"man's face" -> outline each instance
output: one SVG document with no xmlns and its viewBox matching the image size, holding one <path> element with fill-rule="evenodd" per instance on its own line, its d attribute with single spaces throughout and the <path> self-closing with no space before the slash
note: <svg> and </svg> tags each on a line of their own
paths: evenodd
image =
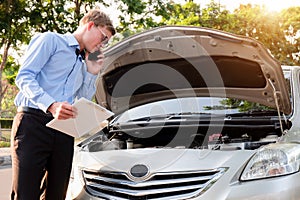
<svg viewBox="0 0 300 200">
<path fill-rule="evenodd" d="M 105 47 L 112 36 L 111 32 L 107 30 L 105 26 L 104 27 L 100 26 L 93 25 L 90 30 L 90 36 L 88 41 L 86 45 L 85 46 L 86 50 L 90 52 L 93 52 L 100 49 Z"/>
</svg>

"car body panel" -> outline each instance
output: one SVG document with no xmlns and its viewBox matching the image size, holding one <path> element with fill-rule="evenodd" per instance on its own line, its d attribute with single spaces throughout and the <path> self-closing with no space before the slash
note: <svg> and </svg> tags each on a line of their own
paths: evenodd
<svg viewBox="0 0 300 200">
<path fill-rule="evenodd" d="M 114 151 L 106 151 L 104 155 L 103 152 L 81 152 L 76 158 L 76 162 L 80 168 L 82 166 L 92 170 L 115 171 L 126 173 L 130 171 L 131 167 L 137 164 L 142 163 L 149 166 L 150 173 L 166 172 L 171 170 L 178 171 L 204 170 L 217 168 L 221 166 L 225 167 L 235 165 L 240 166 L 240 164 L 248 160 L 251 155 L 253 155 L 253 151 L 226 151 L 222 152 L 220 151 L 204 150 L 202 151 L 190 149 L 181 150 L 183 149 L 150 149 L 145 149 L 141 152 L 139 149 L 135 149 Z M 166 158 L 164 160 L 156 159 L 160 157 Z M 103 165 L 99 165 L 99 163 L 103 163 Z"/>
<path fill-rule="evenodd" d="M 105 51 L 106 57 L 104 63 L 105 67 L 98 79 L 96 96 L 97 102 L 118 114 L 130 108 L 143 104 L 163 99 L 178 97 L 199 96 L 204 95 L 233 97 L 253 101 L 272 107 L 276 107 L 275 95 L 280 110 L 287 114 L 291 111 L 288 94 L 280 65 L 258 41 L 252 39 L 215 30 L 197 27 L 179 26 L 167 26 L 146 31 L 124 40 Z M 156 85 L 163 85 L 163 88 Z"/>
</svg>

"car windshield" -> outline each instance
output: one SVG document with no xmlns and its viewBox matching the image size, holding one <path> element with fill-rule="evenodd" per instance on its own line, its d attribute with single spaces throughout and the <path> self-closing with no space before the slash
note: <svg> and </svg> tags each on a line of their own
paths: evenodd
<svg viewBox="0 0 300 200">
<path fill-rule="evenodd" d="M 206 115 L 230 115 L 232 116 L 237 115 L 237 116 L 246 114 L 249 115 L 253 114 L 257 115 L 259 114 L 263 115 L 268 114 L 277 115 L 277 111 L 276 108 L 272 108 L 259 104 L 259 103 L 236 99 L 231 98 L 211 97 L 194 97 L 190 98 L 181 98 L 165 100 L 147 104 L 133 108 L 125 112 L 117 118 L 117 122 L 124 122 L 146 118 L 150 118 L 153 119 L 157 117 L 167 116 L 174 115 L 199 115 L 197 114 Z M 284 71 L 284 75 L 287 81 L 287 84 L 290 89 L 290 71 Z"/>
<path fill-rule="evenodd" d="M 219 115 L 232 115 L 242 113 L 256 112 L 261 111 L 261 112 L 268 111 L 275 111 L 275 115 L 277 110 L 259 104 L 246 101 L 233 99 L 229 98 L 205 97 L 196 97 L 192 98 L 181 98 L 161 101 L 140 106 L 127 111 L 119 117 L 118 122 L 123 122 L 147 117 L 154 118 L 157 116 L 165 116 L 177 114 L 179 115 L 186 114 Z"/>
</svg>

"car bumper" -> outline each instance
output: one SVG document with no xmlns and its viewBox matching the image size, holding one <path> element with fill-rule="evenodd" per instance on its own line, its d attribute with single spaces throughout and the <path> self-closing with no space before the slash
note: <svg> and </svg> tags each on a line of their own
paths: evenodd
<svg viewBox="0 0 300 200">
<path fill-rule="evenodd" d="M 299 172 L 291 175 L 274 178 L 265 179 L 253 181 L 243 182 L 237 182 L 230 184 L 226 186 L 221 186 L 220 184 L 216 184 L 203 194 L 191 199 L 198 200 L 216 199 L 225 200 L 280 200 L 287 199 L 289 200 L 300 199 L 300 176 Z M 70 185 L 70 188 L 67 200 L 103 200 L 103 198 L 96 197 L 91 195 L 86 191 L 81 183 L 76 183 L 72 182 Z M 218 181 L 222 182 L 222 178 Z"/>
<path fill-rule="evenodd" d="M 208 187 L 203 190 L 202 193 L 189 199 L 198 200 L 216 199 L 221 200 L 253 200 L 267 200 L 265 199 L 280 200 L 287 199 L 289 200 L 300 199 L 300 174 L 299 172 L 292 174 L 270 178 L 248 181 L 240 182 L 239 178 L 248 159 L 253 155 L 253 151 L 227 151 L 221 152 L 217 151 L 207 152 L 199 151 L 185 150 L 183 154 L 182 152 L 173 163 L 164 168 L 164 172 L 180 171 L 207 169 L 226 168 L 226 172 L 224 173 Z M 75 177 L 69 186 L 69 199 L 94 200 L 100 200 L 105 199 L 94 196 L 87 192 L 84 186 L 84 182 L 83 175 L 77 166 L 84 166 L 85 169 L 100 169 L 100 161 L 110 166 L 115 163 L 119 165 L 113 169 L 119 169 L 116 171 L 125 173 L 127 168 L 129 170 L 133 163 L 142 163 L 144 154 L 133 154 L 130 151 L 106 151 L 105 154 L 101 153 L 94 154 L 86 153 L 81 153 L 81 155 L 73 167 L 73 172 L 72 177 Z M 157 154 L 153 154 L 153 159 L 151 154 L 147 154 L 147 160 L 143 162 L 148 164 L 153 170 L 153 165 L 162 166 L 162 160 L 157 158 Z M 174 150 L 168 150 L 164 151 L 158 151 L 159 155 L 164 158 L 172 157 Z M 116 158 L 117 155 L 119 162 L 109 162 L 111 157 Z M 177 197 L 172 199 L 172 200 L 187 199 Z M 113 199 L 120 200 L 121 198 L 112 197 L 107 199 Z M 129 158 L 130 152 L 133 156 Z M 157 173 L 154 169 L 152 173 Z M 120 161 L 122 159 L 127 159 Z"/>
</svg>

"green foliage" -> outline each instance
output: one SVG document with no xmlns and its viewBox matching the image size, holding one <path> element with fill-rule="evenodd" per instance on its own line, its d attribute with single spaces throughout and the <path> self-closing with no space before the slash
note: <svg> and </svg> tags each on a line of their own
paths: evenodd
<svg viewBox="0 0 300 200">
<path fill-rule="evenodd" d="M 0 90 L 0 99 L 1 107 L 0 112 L 2 116 L 3 98 L 8 87 L 7 82 L 14 83 L 14 72 L 19 68 L 15 62 L 13 57 L 9 55 L 9 50 L 12 46 L 12 48 L 17 51 L 22 44 L 26 44 L 29 40 L 30 32 L 30 27 L 28 22 L 27 1 L 25 0 L 11 0 L 7 1 L 0 1 L 0 26 L 1 30 L 0 35 L 0 48 L 3 53 L 1 53 L 0 61 L 0 79 L 1 83 Z M 8 81 L 2 81 L 6 79 Z"/>
<path fill-rule="evenodd" d="M 222 105 L 216 106 L 207 106 L 206 105 L 205 110 L 223 110 L 232 109 L 236 109 L 240 112 L 250 112 L 261 111 L 274 110 L 274 109 L 263 105 L 255 102 L 250 102 L 248 101 L 231 98 L 226 98 L 218 102 Z"/>
<path fill-rule="evenodd" d="M 6 147 L 10 147 L 10 142 L 2 141 L 0 141 L 0 148 L 3 147 L 1 148 Z"/>
<path fill-rule="evenodd" d="M 282 13 L 270 12 L 263 6 L 247 4 L 248 5 L 242 5 L 232 13 L 225 9 L 218 3 L 212 0 L 210 3 L 201 9 L 199 4 L 194 3 L 193 1 L 189 1 L 183 5 L 179 4 L 174 4 L 171 10 L 169 10 L 170 14 L 169 17 L 162 18 L 161 23 L 169 25 L 191 25 L 212 28 L 237 34 L 251 37 L 259 41 L 269 49 L 274 57 L 279 60 L 282 64 L 291 65 L 299 65 L 300 55 L 299 53 L 300 49 L 300 43 L 299 31 L 300 27 L 299 23 L 300 19 L 300 8 L 295 7 L 282 11 Z"/>
<path fill-rule="evenodd" d="M 56 30 L 60 30 L 58 23 L 63 22 L 64 22 L 66 27 L 69 24 L 67 18 L 68 20 L 68 10 L 65 11 L 63 8 L 63 4 L 59 2 L 45 1 L 32 1 L 28 3 L 32 5 L 28 8 L 31 8 L 29 16 L 30 25 L 36 29 L 36 31 L 40 32 L 44 32 L 48 30 L 51 31 Z M 66 18 L 64 18 L 64 13 L 66 16 Z"/>
<path fill-rule="evenodd" d="M 27 15 L 27 11 L 25 10 L 26 6 L 26 1 L 24 0 L 12 0 L 10 1 L 1 1 L 0 8 L 0 25 L 1 33 L 0 31 L 1 39 L 0 48 L 1 48 L 5 45 L 12 45 L 15 47 L 17 47 L 19 41 L 23 42 L 27 42 L 28 40 L 29 29 L 26 16 Z"/>
<path fill-rule="evenodd" d="M 281 48 L 285 51 L 280 52 L 279 56 L 283 56 L 285 58 L 289 58 L 288 61 L 293 60 L 295 62 L 289 62 L 292 64 L 300 64 L 300 54 L 299 56 L 300 48 L 300 38 L 299 34 L 300 26 L 299 20 L 300 22 L 300 7 L 292 7 L 282 11 L 280 14 L 280 18 L 279 23 L 280 23 L 289 43 L 290 48 L 286 49 L 283 43 Z M 288 62 L 286 63 L 289 64 Z"/>
<path fill-rule="evenodd" d="M 1 120 L 0 118 L 1 128 L 10 129 L 11 129 L 13 120 L 13 118 L 2 118 Z"/>
<path fill-rule="evenodd" d="M 281 12 L 270 12 L 264 7 L 249 4 L 241 6 L 232 12 L 226 9 L 216 1 L 213 0 L 207 5 L 198 4 L 191 0 L 187 1 L 183 4 L 177 4 L 169 0 L 102 0 L 98 1 L 92 0 L 33 0 L 29 1 L 25 0 L 10 0 L 8 1 L 0 0 L 0 49 L 4 52 L 0 57 L 1 65 L 0 72 L 0 76 L 3 86 L 0 92 L 7 88 L 7 93 L 0 97 L 1 106 L 4 111 L 2 115 L 9 115 L 14 112 L 10 107 L 13 107 L 13 96 L 15 95 L 16 89 L 12 87 L 6 87 L 5 84 L 12 85 L 18 69 L 19 68 L 18 59 L 15 53 L 21 52 L 20 47 L 28 43 L 32 35 L 36 32 L 52 31 L 61 33 L 72 32 L 77 28 L 80 19 L 86 11 L 99 5 L 106 6 L 113 5 L 118 8 L 118 12 L 111 15 L 118 15 L 119 23 L 117 31 L 123 35 L 123 38 L 144 30 L 163 25 L 191 25 L 212 28 L 238 34 L 252 37 L 263 43 L 282 64 L 293 65 L 299 65 L 300 40 L 299 36 L 300 24 L 300 7 L 292 7 Z M 12 47 L 14 54 L 9 54 Z M 2 103 L 2 97 L 6 98 Z"/>
<path fill-rule="evenodd" d="M 169 10 L 171 11 L 170 15 L 165 18 L 162 19 L 162 22 L 169 25 L 200 25 L 200 7 L 196 4 L 192 2 L 188 2 L 184 5 L 178 4 L 173 5 L 171 9 Z"/>
<path fill-rule="evenodd" d="M 3 78 L 7 80 L 10 85 L 14 85 L 16 83 L 14 82 L 19 68 L 20 67 L 12 56 L 9 55 L 7 59 L 6 64 L 3 70 L 3 76 L 4 74 Z M 2 57 L 0 54 L 0 61 L 2 60 L 1 57 Z"/>
<path fill-rule="evenodd" d="M 19 66 L 15 59 L 19 59 L 17 55 L 18 51 L 21 51 L 19 47 L 28 44 L 32 35 L 36 32 L 53 31 L 62 33 L 74 31 L 78 25 L 79 19 L 82 17 L 84 9 L 88 9 L 94 7 L 97 2 L 101 2 L 103 1 L 85 0 L 67 0 L 69 1 L 61 0 L 34 0 L 30 1 L 24 0 L 10 0 L 8 1 L 0 1 L 0 26 L 1 30 L 0 35 L 0 49 L 4 51 L 0 58 L 1 63 L 0 70 L 0 79 L 1 83 L 0 92 L 0 97 L 1 107 L 0 111 L 1 116 L 8 115 L 13 112 L 11 108 L 14 108 L 13 103 L 13 96 L 10 96 L 8 91 L 9 85 L 13 85 Z M 9 54 L 12 47 L 14 54 Z M 1 109 L 5 110 L 1 113 Z M 15 94 L 13 91 L 11 94 Z"/>
<path fill-rule="evenodd" d="M 234 17 L 233 15 L 229 13 L 229 11 L 224 9 L 222 6 L 217 3 L 216 3 L 213 1 L 211 1 L 210 4 L 207 5 L 207 7 L 202 9 L 200 18 L 200 22 L 201 26 L 231 32 L 235 25 L 234 21 Z"/>
<path fill-rule="evenodd" d="M 248 36 L 256 39 L 266 46 L 272 53 L 275 58 L 279 60 L 283 64 L 295 64 L 291 58 L 291 51 L 293 49 L 293 45 L 286 40 L 283 28 L 279 22 L 281 17 L 278 13 L 274 12 L 270 12 L 264 7 L 257 6 L 247 5 L 241 5 L 240 8 L 234 11 L 236 17 L 235 19 L 237 27 L 235 29 L 236 33 L 242 35 Z"/>
<path fill-rule="evenodd" d="M 174 4 L 170 12 L 170 16 L 167 18 L 162 18 L 162 22 L 167 25 L 189 25 L 198 26 L 217 29 L 221 30 L 228 31 L 232 30 L 232 26 L 234 25 L 233 21 L 234 16 L 231 14 L 220 5 L 212 1 L 207 5 L 204 8 L 200 9 L 200 5 L 193 2 L 194 1 L 190 1 L 183 5 L 179 4 Z"/>
<path fill-rule="evenodd" d="M 120 0 L 122 1 L 115 0 L 114 2 L 116 3 L 119 10 L 122 14 L 118 17 L 121 24 L 116 28 L 120 32 L 125 32 L 132 31 L 137 32 L 162 25 L 159 21 L 163 18 L 169 18 L 169 10 L 173 7 L 170 1 L 164 0 Z"/>
<path fill-rule="evenodd" d="M 77 28 L 79 21 L 83 14 L 87 10 L 80 10 L 84 8 L 87 9 L 95 7 L 96 1 L 92 0 L 71 0 L 67 1 L 63 0 L 42 0 L 40 1 L 34 0 L 32 1 L 28 1 L 28 9 L 29 13 L 28 16 L 31 28 L 38 32 L 52 31 L 61 33 L 72 32 Z"/>
<path fill-rule="evenodd" d="M 0 148 L 3 147 L 8 147 L 10 146 L 10 142 L 11 130 L 9 129 L 3 129 L 1 130 L 0 143 Z"/>
<path fill-rule="evenodd" d="M 142 14 L 143 12 L 147 7 L 147 6 L 146 2 L 133 0 L 122 0 L 122 1 L 126 6 L 127 4 L 127 13 L 130 14 Z"/>
<path fill-rule="evenodd" d="M 1 111 L 2 109 L 1 116 L 3 118 L 13 118 L 16 112 L 16 108 L 14 105 L 14 98 L 16 95 L 18 91 L 17 87 L 14 85 L 7 84 L 7 83 L 3 81 L 2 85 L 6 87 L 6 91 L 3 97 L 3 99 L 1 105 Z"/>
<path fill-rule="evenodd" d="M 300 31 L 300 22 L 299 24 L 300 18 L 300 7 L 290 7 L 290 8 L 282 10 L 280 14 L 280 23 L 282 23 L 282 27 L 286 30 L 289 30 L 290 33 L 294 35 L 296 35 L 298 31 L 299 29 Z"/>
<path fill-rule="evenodd" d="M 229 98 L 227 98 L 220 102 L 224 107 L 235 108 L 237 108 L 239 112 L 249 112 L 253 111 L 268 110 L 275 110 L 271 108 L 260 104 L 255 102 L 252 102 L 241 100 Z"/>
</svg>

